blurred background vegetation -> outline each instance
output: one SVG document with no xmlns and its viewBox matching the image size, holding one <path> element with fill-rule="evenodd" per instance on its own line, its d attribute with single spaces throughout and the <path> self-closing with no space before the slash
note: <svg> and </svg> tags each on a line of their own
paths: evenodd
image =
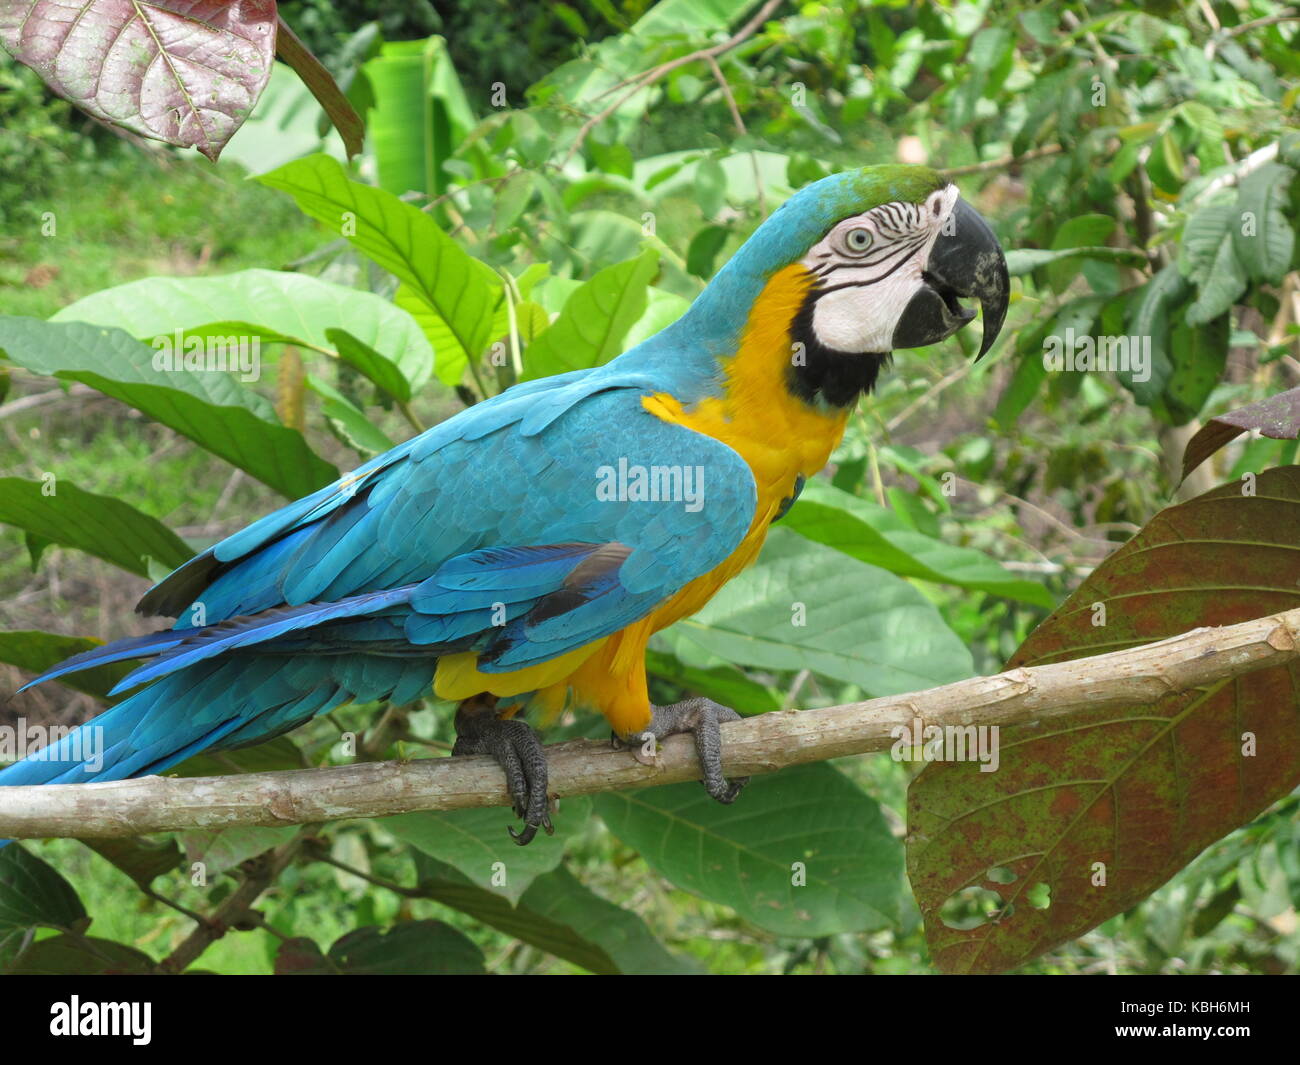
<svg viewBox="0 0 1300 1065">
<path fill-rule="evenodd" d="M 1019 279 L 1004 341 L 976 367 L 957 343 L 899 356 L 833 459 L 834 486 L 891 511 L 900 528 L 987 554 L 1044 591 L 1040 597 L 912 581 L 971 657 L 959 671 L 994 673 L 1047 611 L 1165 504 L 1246 472 L 1294 460 L 1294 442 L 1244 438 L 1223 451 L 1178 493 L 1178 460 L 1189 433 L 1205 418 L 1300 383 L 1294 241 L 1257 259 L 1234 254 L 1210 208 L 1249 199 L 1286 233 L 1297 216 L 1300 14 L 1272 0 L 1130 4 L 1044 2 L 784 3 L 716 63 L 689 61 L 625 99 L 624 79 L 728 39 L 760 6 L 726 0 L 599 0 L 525 5 L 498 0 L 422 0 L 379 15 L 369 3 L 282 2 L 282 15 L 334 74 L 371 128 L 360 175 L 431 212 L 470 252 L 499 269 L 550 264 L 534 301 L 552 316 L 580 283 L 652 245 L 661 263 L 629 342 L 669 322 L 770 210 L 791 190 L 834 170 L 894 160 L 946 168 L 998 230 Z M 247 179 L 311 152 L 342 153 L 307 93 L 283 67 L 219 164 L 106 129 L 50 95 L 30 70 L 0 58 L 0 311 L 44 318 L 97 291 L 145 276 L 204 277 L 258 267 L 294 270 L 391 296 L 394 283 L 274 189 Z M 275 491 L 98 391 L 0 366 L 0 473 L 37 479 L 48 469 L 85 489 L 131 502 L 200 547 L 279 504 Z M 1149 900 L 1027 966 L 1033 972 L 1295 972 L 1298 965 L 1296 798 L 1212 847 Z M 437 917 L 469 936 L 495 972 L 581 971 L 583 967 L 432 898 L 391 889 L 436 878 L 428 856 L 378 823 L 331 826 L 315 862 L 291 866 L 261 903 L 266 926 L 215 942 L 200 967 L 221 972 L 273 971 L 286 936 L 309 936 L 322 950 L 358 925 Z M 905 890 L 899 916 L 872 930 L 794 939 L 676 886 L 593 818 L 568 845 L 565 867 L 593 892 L 635 913 L 668 949 L 715 972 L 931 972 L 918 916 Z M 104 561 L 0 527 L 0 627 L 108 639 L 148 630 L 129 610 L 148 582 Z M 139 892 L 117 865 L 74 841 L 51 841 L 38 852 L 76 884 L 98 935 L 161 957 L 185 936 L 189 919 Z M 1155 336 L 1155 379 L 1042 372 L 1043 336 L 1064 330 Z M 747 664 L 724 675 L 763 706 L 819 706 L 881 693 L 849 678 Z M 258 388 L 283 409 L 286 383 L 299 379 L 300 422 L 316 452 L 345 469 L 373 450 L 322 413 L 323 395 L 301 390 L 301 367 L 276 350 Z M 886 825 L 900 837 L 907 781 L 920 767 L 881 757 L 847 760 L 839 767 L 881 803 Z M 655 694 L 663 702 L 725 662 L 669 641 L 657 647 Z M 53 686 L 16 697 L 0 716 L 82 721 L 99 703 Z M 412 402 L 426 426 L 460 409 L 465 391 L 494 391 L 460 365 Z M 394 735 L 437 744 L 451 738 L 446 710 L 428 704 L 379 737 L 368 756 L 392 756 Z M 362 391 L 342 366 L 332 383 L 394 441 L 409 432 L 400 409 Z M 319 762 L 344 727 L 374 735 L 373 707 L 309 725 L 300 747 Z M 277 842 L 276 829 L 228 839 L 229 853 L 186 840 L 226 867 Z M 168 892 L 187 906 L 214 898 L 208 888 Z M 0 691 L 16 689 L 26 674 L 0 665 Z M 617 103 L 606 119 L 583 133 L 584 121 Z M 46 216 L 57 219 L 57 240 L 41 233 Z"/>
</svg>

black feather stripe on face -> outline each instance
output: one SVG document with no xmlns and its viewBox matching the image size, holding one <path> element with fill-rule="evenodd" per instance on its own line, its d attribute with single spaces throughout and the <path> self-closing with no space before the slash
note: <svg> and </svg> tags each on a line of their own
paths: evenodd
<svg viewBox="0 0 1300 1065">
<path fill-rule="evenodd" d="M 791 325 L 791 340 L 796 346 L 786 376 L 787 386 L 793 395 L 811 405 L 827 405 L 838 408 L 852 407 L 861 396 L 872 390 L 882 367 L 889 361 L 891 353 L 864 353 L 848 352 L 828 347 L 819 340 L 813 326 L 813 315 L 816 301 L 825 291 L 816 287 L 810 291 Z"/>
</svg>

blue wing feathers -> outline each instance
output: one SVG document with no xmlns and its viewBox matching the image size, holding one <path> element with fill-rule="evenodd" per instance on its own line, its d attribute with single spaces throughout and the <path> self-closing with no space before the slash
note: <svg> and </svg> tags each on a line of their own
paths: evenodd
<svg viewBox="0 0 1300 1065">
<path fill-rule="evenodd" d="M 612 365 L 524 384 L 470 409 L 368 463 L 341 480 L 262 519 L 200 554 L 146 594 L 141 610 L 181 617 L 174 630 L 109 645 L 61 664 L 38 681 L 96 664 L 152 655 L 120 687 L 149 683 L 87 725 L 103 729 L 105 764 L 98 772 L 57 760 L 24 762 L 0 772 L 0 784 L 98 779 L 161 771 L 194 752 L 260 742 L 350 699 L 410 701 L 429 689 L 439 653 L 474 648 L 482 670 L 502 672 L 541 662 L 610 634 L 638 619 L 733 552 L 752 522 L 756 496 L 753 476 L 740 456 L 716 440 L 663 421 L 643 410 L 642 395 L 666 389 L 663 380 Z M 607 499 L 599 494 L 600 470 L 620 463 L 704 470 L 704 504 L 692 509 L 682 500 Z M 206 626 L 194 628 L 193 604 L 203 604 Z"/>
</svg>

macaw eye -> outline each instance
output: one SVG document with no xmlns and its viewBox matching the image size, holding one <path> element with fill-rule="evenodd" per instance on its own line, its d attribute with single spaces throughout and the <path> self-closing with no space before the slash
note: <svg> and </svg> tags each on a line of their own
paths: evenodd
<svg viewBox="0 0 1300 1065">
<path fill-rule="evenodd" d="M 844 242 L 847 250 L 852 254 L 862 254 L 870 248 L 874 239 L 873 235 L 869 229 L 862 227 L 850 229 L 845 235 Z"/>
</svg>

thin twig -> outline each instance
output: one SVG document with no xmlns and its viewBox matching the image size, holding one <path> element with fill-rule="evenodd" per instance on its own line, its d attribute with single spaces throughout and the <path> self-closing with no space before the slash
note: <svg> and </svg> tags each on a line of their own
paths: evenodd
<svg viewBox="0 0 1300 1065">
<path fill-rule="evenodd" d="M 707 61 L 731 113 L 734 125 L 741 137 L 747 137 L 747 129 L 729 84 L 715 56 L 709 55 Z M 767 209 L 763 179 L 756 151 L 751 148 L 749 153 L 754 176 L 757 201 L 761 216 L 767 217 Z"/>
<path fill-rule="evenodd" d="M 1062 144 L 1049 144 L 1031 150 L 1019 155 L 1007 155 L 997 159 L 940 170 L 941 176 L 953 178 L 1016 167 L 1035 160 L 1059 154 L 1065 150 Z"/>
<path fill-rule="evenodd" d="M 611 104 L 583 123 L 560 164 L 561 170 L 580 149 L 590 131 L 619 109 L 625 103 L 643 89 L 649 87 L 676 69 L 700 59 L 715 58 L 736 47 L 754 34 L 780 5 L 784 0 L 767 0 L 749 21 L 731 37 L 719 44 L 687 54 L 625 79 L 601 95 L 626 87 L 627 91 L 618 96 Z"/>
</svg>

